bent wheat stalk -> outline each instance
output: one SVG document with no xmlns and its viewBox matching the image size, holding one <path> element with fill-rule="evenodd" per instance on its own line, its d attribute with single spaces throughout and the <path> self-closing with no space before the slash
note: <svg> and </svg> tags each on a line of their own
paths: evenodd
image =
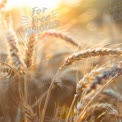
<svg viewBox="0 0 122 122">
<path fill-rule="evenodd" d="M 70 43 L 75 46 L 79 47 L 79 44 L 75 43 L 77 42 L 75 41 L 70 37 L 61 33 L 53 32 L 46 32 L 40 37 L 43 38 L 47 36 L 53 36 L 57 38 L 60 38 L 66 41 L 66 42 Z"/>
<path fill-rule="evenodd" d="M 104 56 L 108 55 L 113 56 L 121 56 L 122 54 L 122 50 L 118 49 L 104 48 L 97 48 L 95 49 L 91 49 L 85 50 L 75 53 L 68 57 L 64 63 L 60 68 L 64 68 L 65 67 L 73 64 L 74 62 L 83 60 L 84 59 L 91 57 L 100 56 Z"/>
</svg>

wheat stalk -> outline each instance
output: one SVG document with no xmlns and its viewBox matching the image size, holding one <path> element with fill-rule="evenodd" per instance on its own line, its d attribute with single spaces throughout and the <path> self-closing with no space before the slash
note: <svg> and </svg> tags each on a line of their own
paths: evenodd
<svg viewBox="0 0 122 122">
<path fill-rule="evenodd" d="M 117 77 L 122 74 L 121 61 L 120 64 L 116 66 L 112 67 L 107 70 L 104 71 L 97 76 L 95 78 L 93 81 L 93 83 L 91 83 L 90 88 L 87 89 L 87 87 L 85 91 L 87 93 L 85 94 L 91 93 L 92 90 L 96 88 L 96 85 L 101 83 L 103 79 L 106 80 L 110 79 L 108 78 L 112 78 L 112 79 L 116 77 Z M 79 114 L 83 116 L 82 117 L 84 116 L 83 110 L 85 113 L 85 109 L 89 107 L 87 106 L 90 105 L 91 101 L 92 101 L 94 100 L 90 100 L 87 104 L 88 105 L 86 105 L 86 101 L 85 98 L 86 100 L 88 96 L 87 95 L 84 99 L 83 101 L 82 99 L 82 108 L 83 106 L 82 110 L 83 108 L 82 114 Z M 102 88 L 103 89 L 106 85 L 111 83 L 113 81 L 110 82 L 109 80 L 109 82 L 105 84 Z M 95 96 L 91 99 L 94 99 L 96 95 L 93 95 Z M 82 119 L 78 119 L 78 121 L 80 120 Z M 100 93 L 99 91 L 97 94 Z M 85 105 L 86 107 L 84 108 Z"/>
</svg>

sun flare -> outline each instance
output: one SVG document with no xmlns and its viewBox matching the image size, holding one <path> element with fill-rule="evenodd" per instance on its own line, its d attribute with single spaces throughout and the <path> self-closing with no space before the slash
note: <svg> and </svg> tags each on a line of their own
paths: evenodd
<svg viewBox="0 0 122 122">
<path fill-rule="evenodd" d="M 28 0 L 20 0 L 22 1 L 18 0 L 14 1 L 12 0 L 8 0 L 8 6 L 9 8 L 19 6 L 23 6 L 36 7 L 34 6 L 38 7 L 36 6 L 50 8 L 54 8 L 59 4 L 61 0 L 49 0 L 51 1 L 47 0 L 36 0 L 32 1 Z"/>
</svg>

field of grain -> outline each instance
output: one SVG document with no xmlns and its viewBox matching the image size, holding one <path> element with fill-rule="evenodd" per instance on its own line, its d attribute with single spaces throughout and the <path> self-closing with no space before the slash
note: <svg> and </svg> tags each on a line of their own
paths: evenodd
<svg viewBox="0 0 122 122">
<path fill-rule="evenodd" d="M 122 75 L 122 33 L 122 0 L 107 0 L 109 1 L 101 0 L 65 0 L 50 0 L 42 6 L 43 0 L 39 1 L 34 1 L 30 7 L 31 1 L 19 6 L 21 2 L 17 2 L 17 0 L 13 6 L 11 0 L 1 0 L 0 3 L 0 122 L 109 122 L 122 122 Z M 52 7 L 52 3 L 56 5 Z"/>
</svg>

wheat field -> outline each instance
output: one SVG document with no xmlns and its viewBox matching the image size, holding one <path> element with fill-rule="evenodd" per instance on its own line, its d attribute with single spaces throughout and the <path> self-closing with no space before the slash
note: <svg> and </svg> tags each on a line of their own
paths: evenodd
<svg viewBox="0 0 122 122">
<path fill-rule="evenodd" d="M 2 0 L 0 3 L 0 122 L 109 122 L 122 122 L 122 80 L 122 46 L 121 23 L 122 20 L 121 9 L 122 4 L 121 0 L 110 0 L 106 1 L 94 0 L 87 0 L 65 1 L 61 0 L 59 4 L 55 6 L 55 10 L 51 8 L 50 9 L 45 7 L 42 8 L 40 4 L 33 6 L 9 6 L 10 2 L 9 0 Z"/>
</svg>

